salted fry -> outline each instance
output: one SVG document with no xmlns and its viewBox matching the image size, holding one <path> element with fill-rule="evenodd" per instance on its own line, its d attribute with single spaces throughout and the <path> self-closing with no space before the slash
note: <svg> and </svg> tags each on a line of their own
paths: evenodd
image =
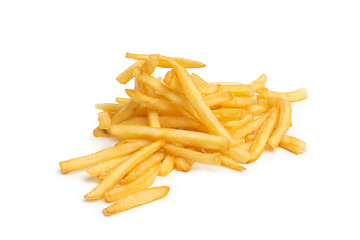
<svg viewBox="0 0 360 240">
<path fill-rule="evenodd" d="M 125 104 L 129 103 L 130 99 L 128 98 L 123 98 L 117 97 L 116 100 L 117 103 L 120 104 Z"/>
<path fill-rule="evenodd" d="M 102 129 L 101 129 L 98 127 L 94 129 L 93 132 L 93 136 L 96 137 L 114 138 L 114 136 L 110 135 L 106 130 Z"/>
<path fill-rule="evenodd" d="M 175 157 L 172 155 L 167 154 L 165 158 L 162 161 L 160 165 L 160 169 L 158 175 L 158 176 L 162 176 L 164 177 L 168 175 L 174 168 L 175 170 Z"/>
<path fill-rule="evenodd" d="M 110 129 L 111 125 L 111 117 L 109 113 L 107 112 L 102 112 L 98 113 L 99 129 Z"/>
<path fill-rule="evenodd" d="M 119 75 L 118 75 L 116 79 L 119 83 L 124 84 L 125 84 L 130 81 L 133 77 L 133 73 L 135 69 L 136 68 L 141 66 L 144 62 L 145 61 L 141 60 L 139 61 L 138 61 L 133 64 Z"/>
<path fill-rule="evenodd" d="M 238 146 L 232 146 L 234 147 L 230 147 L 230 149 L 226 151 L 223 151 L 223 153 L 229 156 L 233 159 L 240 163 L 246 163 L 250 160 L 251 156 L 249 152 Z"/>
<path fill-rule="evenodd" d="M 165 155 L 165 153 L 163 152 L 157 152 L 153 154 L 149 157 L 149 158 L 140 163 L 131 170 L 124 178 L 121 182 L 122 184 L 126 184 L 131 182 L 135 180 L 141 176 L 143 174 L 150 168 L 156 165 L 160 165 L 158 164 L 164 159 Z"/>
<path fill-rule="evenodd" d="M 272 109 L 269 115 L 266 119 L 258 132 L 258 133 L 254 141 L 249 150 L 251 155 L 251 158 L 249 162 L 253 162 L 257 160 L 265 148 L 267 142 L 275 128 L 279 115 L 279 108 L 276 104 Z"/>
<path fill-rule="evenodd" d="M 148 123 L 150 127 L 158 128 L 162 127 L 161 126 L 159 118 L 159 115 L 157 111 L 156 110 L 148 109 Z"/>
<path fill-rule="evenodd" d="M 194 162 L 194 161 L 179 157 L 178 156 L 175 160 L 176 169 L 179 171 L 185 172 L 189 172 L 190 171 L 192 166 Z"/>
<path fill-rule="evenodd" d="M 253 105 L 241 108 L 244 110 L 248 113 L 250 113 L 254 115 L 255 116 L 262 114 L 268 111 L 269 109 L 268 107 L 263 105 L 262 105 L 257 104 Z"/>
<path fill-rule="evenodd" d="M 95 104 L 95 106 L 96 109 L 108 112 L 116 112 L 123 108 L 124 106 L 124 104 L 110 103 L 99 103 Z"/>
<path fill-rule="evenodd" d="M 200 152 L 185 148 L 181 147 L 178 147 L 172 144 L 167 143 L 165 144 L 164 144 L 162 148 L 167 152 L 172 155 L 179 157 L 181 157 L 195 161 L 200 163 L 214 165 L 220 165 L 221 163 L 220 159 L 219 158 L 219 154 L 205 153 Z"/>
<path fill-rule="evenodd" d="M 243 119 L 236 121 L 228 121 L 224 123 L 224 125 L 228 130 L 228 131 L 232 132 L 237 130 L 241 128 L 245 125 L 253 121 L 253 115 L 248 113 L 244 116 L 244 118 Z"/>
<path fill-rule="evenodd" d="M 195 85 L 198 89 L 201 94 L 204 95 L 214 94 L 218 92 L 220 87 L 220 84 L 209 84 L 200 77 L 194 73 L 193 74 L 192 72 L 191 77 Z"/>
<path fill-rule="evenodd" d="M 123 108 L 121 109 L 113 116 L 112 121 L 113 124 L 118 124 L 125 120 L 127 120 L 134 112 L 136 108 L 138 108 L 139 105 L 135 102 L 133 101 L 128 102 L 130 103 L 125 104 Z"/>
<path fill-rule="evenodd" d="M 121 183 L 121 185 L 113 188 L 105 192 L 105 197 L 106 201 L 111 202 L 113 202 L 125 196 L 134 192 L 144 190 L 151 186 L 154 182 L 158 173 L 159 169 L 159 165 L 154 165 L 149 169 L 141 176 L 133 181 L 129 183 Z"/>
<path fill-rule="evenodd" d="M 230 91 L 233 95 L 233 96 L 240 97 L 240 96 L 244 97 L 248 97 L 255 96 L 256 90 L 254 86 L 247 85 L 241 84 L 237 84 L 235 85 L 221 85 L 218 91 L 222 92 L 226 92 Z"/>
<path fill-rule="evenodd" d="M 205 102 L 210 108 L 216 106 L 221 105 L 219 104 L 223 105 L 223 103 L 229 101 L 233 99 L 231 92 L 218 92 L 220 93 L 211 94 L 204 97 L 204 100 Z"/>
<path fill-rule="evenodd" d="M 162 198 L 166 196 L 170 189 L 170 188 L 166 186 L 162 186 L 160 187 L 155 187 L 147 189 L 142 191 L 138 191 L 128 195 L 120 199 L 113 204 L 103 210 L 103 212 L 105 216 L 109 216 L 117 213 L 125 211 L 138 206 L 143 205 Z"/>
<path fill-rule="evenodd" d="M 219 108 L 221 109 L 213 110 L 213 113 L 219 121 L 230 121 L 239 120 L 243 119 L 246 114 L 246 111 L 242 109 L 230 108 Z"/>
<path fill-rule="evenodd" d="M 263 97 L 269 98 L 273 97 L 285 99 L 291 102 L 295 102 L 303 100 L 307 98 L 308 97 L 306 89 L 302 88 L 292 92 L 279 92 L 271 91 L 266 88 L 260 88 L 256 89 L 256 92 Z"/>
<path fill-rule="evenodd" d="M 267 79 L 266 75 L 264 74 L 263 73 L 260 77 L 249 84 L 250 85 L 254 87 L 255 87 L 255 89 L 261 88 L 265 87 L 265 86 Z"/>
<path fill-rule="evenodd" d="M 61 170 L 65 173 L 70 171 L 87 167 L 97 164 L 110 159 L 116 158 L 127 155 L 134 152 L 150 143 L 146 140 L 140 140 L 135 142 L 129 143 L 125 143 L 121 145 L 108 148 L 89 155 L 72 159 L 65 161 L 60 162 L 60 166 Z"/>
<path fill-rule="evenodd" d="M 249 152 L 250 148 L 252 144 L 252 141 L 244 143 L 238 145 L 237 147 L 238 147 Z"/>
<path fill-rule="evenodd" d="M 158 55 L 154 54 L 152 54 L 148 56 L 144 62 L 140 67 L 141 71 L 143 71 L 149 74 L 152 74 L 157 66 L 159 65 L 159 59 Z"/>
<path fill-rule="evenodd" d="M 239 164 L 237 161 L 235 161 L 229 157 L 225 155 L 221 154 L 220 156 L 221 164 L 222 165 L 235 170 L 241 171 L 246 170 L 246 168 L 240 165 Z"/>
<path fill-rule="evenodd" d="M 231 108 L 236 108 L 245 107 L 257 104 L 257 97 L 255 96 L 251 96 L 253 97 L 233 97 L 233 99 L 223 102 L 220 104 L 224 107 Z"/>
<path fill-rule="evenodd" d="M 125 156 L 108 160 L 105 161 L 95 165 L 86 169 L 86 172 L 92 175 L 97 176 L 103 172 L 104 172 L 115 167 L 121 163 L 127 160 L 130 156 L 128 155 L 126 156 Z"/>
<path fill-rule="evenodd" d="M 267 117 L 269 113 L 265 113 L 254 120 L 255 121 L 250 122 L 238 130 L 233 133 L 234 138 L 239 139 L 244 139 L 246 135 L 253 132 L 258 130 L 261 126 Z"/>
<path fill-rule="evenodd" d="M 118 182 L 133 168 L 138 164 L 143 161 L 155 152 L 160 149 L 165 142 L 161 140 L 158 140 L 134 153 L 133 153 L 129 159 L 116 167 L 106 178 L 101 181 L 99 185 L 90 192 L 84 196 L 85 198 L 92 199 L 99 199 L 103 197 L 105 191 L 110 189 Z"/>
<path fill-rule="evenodd" d="M 186 68 L 202 68 L 206 66 L 206 65 L 200 62 L 191 60 L 189 59 L 174 57 L 169 58 L 175 61 L 183 67 Z M 143 60 L 147 59 L 148 55 L 144 54 L 140 54 L 126 53 L 126 58 L 130 58 L 138 60 Z M 164 60 L 163 56 L 159 55 L 159 62 L 158 67 L 165 68 L 171 68 L 172 66 L 168 61 Z"/>
</svg>

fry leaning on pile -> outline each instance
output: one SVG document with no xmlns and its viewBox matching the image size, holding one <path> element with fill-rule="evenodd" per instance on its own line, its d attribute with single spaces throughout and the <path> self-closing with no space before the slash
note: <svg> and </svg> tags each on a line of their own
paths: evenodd
<svg viewBox="0 0 360 240">
<path fill-rule="evenodd" d="M 169 186 L 151 187 L 157 176 L 165 177 L 174 169 L 185 172 L 190 171 L 194 162 L 227 167 L 239 171 L 246 170 L 241 164 L 248 164 L 258 160 L 264 150 L 279 147 L 295 154 L 306 153 L 306 143 L 299 139 L 285 134 L 292 125 L 291 119 L 292 111 L 291 103 L 307 99 L 307 93 L 304 88 L 291 92 L 275 92 L 265 88 L 267 77 L 262 75 L 254 81 L 247 84 L 228 82 L 220 82 L 212 83 L 204 81 L 199 75 L 188 73 L 187 68 L 202 68 L 207 66 L 200 62 L 182 58 L 164 56 L 157 54 L 148 55 L 127 53 L 125 57 L 137 60 L 115 79 L 123 85 L 134 79 L 135 88 L 125 90 L 129 98 L 116 98 L 116 103 L 96 103 L 96 108 L 102 111 L 98 114 L 99 126 L 92 132 L 95 137 L 117 138 L 119 140 L 114 146 L 89 155 L 60 162 L 60 169 L 65 173 L 73 170 L 87 168 L 86 172 L 98 179 L 99 184 L 84 197 L 88 199 L 105 199 L 112 204 L 102 211 L 108 216 L 166 197 L 169 190 Z M 155 67 L 170 68 L 164 77 L 152 77 Z"/>
</svg>

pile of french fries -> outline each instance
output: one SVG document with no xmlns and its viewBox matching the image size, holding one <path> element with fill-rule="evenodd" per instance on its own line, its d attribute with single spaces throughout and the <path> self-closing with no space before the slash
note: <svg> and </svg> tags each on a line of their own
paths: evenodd
<svg viewBox="0 0 360 240">
<path fill-rule="evenodd" d="M 133 90 L 129 89 L 125 90 L 129 98 L 116 98 L 116 103 L 96 103 L 96 108 L 102 111 L 98 114 L 99 126 L 93 131 L 94 137 L 105 137 L 121 139 L 114 146 L 89 155 L 60 162 L 60 167 L 63 173 L 78 169 L 87 168 L 86 172 L 98 178 L 99 184 L 84 197 L 88 199 L 105 199 L 112 204 L 103 210 L 105 215 L 109 216 L 165 197 L 170 189 L 166 186 L 149 188 L 158 176 L 165 176 L 175 169 L 185 172 L 189 172 L 195 161 L 202 164 L 220 165 L 240 171 L 246 170 L 241 164 L 248 164 L 257 160 L 265 149 L 280 147 L 295 154 L 300 154 L 306 152 L 306 142 L 286 134 L 291 124 L 291 103 L 307 99 L 306 89 L 283 93 L 271 91 L 264 87 L 267 80 L 265 74 L 249 84 L 231 83 L 227 82 L 209 83 L 194 73 L 188 74 L 187 68 L 205 68 L 203 63 L 183 58 L 167 57 L 157 54 L 148 55 L 127 53 L 125 57 L 138 60 L 116 78 L 119 83 L 124 84 L 135 78 L 135 86 Z M 163 78 L 151 76 L 157 67 L 170 69 Z"/>
</svg>

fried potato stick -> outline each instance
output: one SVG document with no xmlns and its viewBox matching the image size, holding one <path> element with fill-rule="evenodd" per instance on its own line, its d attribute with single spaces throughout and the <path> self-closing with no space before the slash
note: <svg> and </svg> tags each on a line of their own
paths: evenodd
<svg viewBox="0 0 360 240">
<path fill-rule="evenodd" d="M 160 165 L 160 169 L 158 175 L 159 176 L 165 177 L 166 176 L 174 169 L 175 169 L 175 156 L 168 154 L 167 154 L 165 158 L 162 161 Z"/>
<path fill-rule="evenodd" d="M 136 68 L 141 66 L 145 61 L 141 60 L 136 62 L 129 67 L 119 75 L 116 78 L 117 81 L 122 84 L 125 84 L 130 81 L 133 77 L 133 73 L 135 69 Z"/>
<path fill-rule="evenodd" d="M 297 90 L 292 92 L 279 92 L 271 91 L 266 88 L 260 88 L 256 89 L 256 92 L 263 97 L 269 98 L 272 97 L 282 98 L 287 100 L 291 102 L 295 102 L 303 100 L 307 98 L 308 97 L 307 90 L 303 88 Z"/>
<path fill-rule="evenodd" d="M 239 164 L 238 162 L 229 157 L 225 155 L 221 154 L 220 156 L 221 164 L 222 165 L 235 170 L 241 171 L 246 170 L 246 168 L 240 165 Z"/>
<path fill-rule="evenodd" d="M 185 172 L 189 172 L 190 171 L 192 166 L 194 162 L 194 161 L 187 159 L 179 157 L 178 156 L 175 160 L 176 169 L 179 171 Z"/>
</svg>

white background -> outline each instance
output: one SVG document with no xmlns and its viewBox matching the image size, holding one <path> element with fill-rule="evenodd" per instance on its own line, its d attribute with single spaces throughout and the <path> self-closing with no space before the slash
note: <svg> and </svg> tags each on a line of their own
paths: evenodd
<svg viewBox="0 0 360 240">
<path fill-rule="evenodd" d="M 359 154 L 359 69 L 360 63 L 359 6 L 358 1 L 190 1 L 139 1 L 1 1 L 0 9 L 1 148 L 1 239 L 206 239 L 360 239 Z M 97 111 L 93 105 L 98 102 L 114 102 L 115 97 L 124 96 L 125 87 L 115 82 L 115 77 L 134 61 L 124 58 L 126 51 L 138 53 L 156 53 L 199 60 L 207 64 L 206 68 L 194 71 L 208 81 L 236 81 L 247 83 L 264 73 L 268 76 L 268 89 L 289 91 L 304 87 L 308 89 L 309 97 L 306 101 L 293 104 L 293 126 L 288 133 L 307 141 L 308 153 L 297 156 L 280 149 L 266 153 L 242 173 L 223 168 L 195 165 L 189 173 L 172 172 L 168 177 L 156 180 L 155 185 L 168 185 L 171 189 L 167 198 L 111 217 L 105 217 L 101 212 L 108 204 L 103 201 L 86 201 L 82 197 L 96 185 L 96 181 L 82 171 L 66 174 L 61 173 L 58 166 L 59 161 L 91 153 L 111 145 L 115 141 L 91 137 L 92 130 L 97 124 Z"/>
</svg>

